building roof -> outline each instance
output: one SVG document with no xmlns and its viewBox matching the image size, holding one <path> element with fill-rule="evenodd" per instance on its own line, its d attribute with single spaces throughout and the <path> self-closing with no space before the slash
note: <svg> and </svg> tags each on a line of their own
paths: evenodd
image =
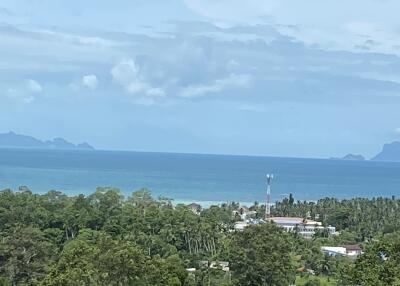
<svg viewBox="0 0 400 286">
<path fill-rule="evenodd" d="M 294 225 L 298 225 L 300 224 L 310 226 L 321 226 L 322 224 L 321 222 L 313 221 L 314 220 L 309 220 L 299 217 L 271 217 L 273 218 L 268 218 L 278 224 Z"/>
<path fill-rule="evenodd" d="M 323 246 L 322 245 L 321 250 L 326 252 L 339 254 L 342 255 L 346 255 L 346 248 L 342 247 L 335 247 L 327 246 Z"/>
<path fill-rule="evenodd" d="M 201 209 L 201 205 L 200 205 L 196 203 L 192 203 L 186 206 L 189 208 L 194 209 Z"/>
<path fill-rule="evenodd" d="M 363 249 L 358 245 L 343 245 L 342 247 L 346 248 L 347 251 L 360 251 Z"/>
<path fill-rule="evenodd" d="M 301 224 L 305 221 L 304 220 L 303 218 L 295 217 L 271 217 L 270 220 L 278 224 Z"/>
<path fill-rule="evenodd" d="M 312 220 L 306 220 L 305 223 L 306 225 L 317 226 L 321 226 L 322 224 L 323 223 Z"/>
</svg>

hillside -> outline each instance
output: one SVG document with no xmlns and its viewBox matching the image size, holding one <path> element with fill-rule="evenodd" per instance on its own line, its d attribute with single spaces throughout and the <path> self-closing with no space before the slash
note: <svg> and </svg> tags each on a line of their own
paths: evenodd
<svg viewBox="0 0 400 286">
<path fill-rule="evenodd" d="M 400 142 L 393 142 L 384 145 L 382 151 L 377 155 L 370 160 L 377 161 L 385 161 L 400 162 Z"/>
</svg>

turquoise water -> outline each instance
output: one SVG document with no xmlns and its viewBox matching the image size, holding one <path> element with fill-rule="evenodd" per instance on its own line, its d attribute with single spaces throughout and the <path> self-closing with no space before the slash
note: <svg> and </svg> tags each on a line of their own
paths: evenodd
<svg viewBox="0 0 400 286">
<path fill-rule="evenodd" d="M 296 199 L 315 200 L 322 197 L 331 196 L 340 198 L 400 195 L 400 163 L 370 162 L 282 158 L 237 156 L 154 153 L 99 151 L 75 151 L 0 149 L 0 189 L 11 188 L 17 190 L 18 186 L 25 185 L 35 192 L 42 193 L 52 189 L 61 190 L 68 194 L 92 193 L 97 186 L 112 186 L 120 188 L 124 194 L 128 195 L 134 190 L 144 187 L 149 188 L 155 196 L 164 196 L 181 201 L 238 201 L 243 202 L 264 201 L 265 195 L 265 175 L 273 172 L 275 176 L 272 188 L 272 200 L 278 200 L 292 192 Z"/>
</svg>

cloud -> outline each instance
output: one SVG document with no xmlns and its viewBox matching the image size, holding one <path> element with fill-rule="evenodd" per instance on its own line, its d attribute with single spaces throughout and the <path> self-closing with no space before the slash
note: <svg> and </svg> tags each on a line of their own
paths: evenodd
<svg viewBox="0 0 400 286">
<path fill-rule="evenodd" d="M 6 88 L 5 93 L 6 97 L 11 99 L 15 101 L 27 104 L 32 103 L 35 99 L 35 94 L 40 94 L 43 90 L 43 88 L 36 80 L 30 79 L 23 82 L 14 82 L 11 87 Z"/>
<path fill-rule="evenodd" d="M 157 8 L 159 4 L 142 1 L 144 5 L 150 5 L 145 14 L 136 9 L 126 9 L 126 5 L 107 4 L 108 9 L 99 2 L 99 9 L 92 9 L 87 1 L 73 1 L 51 5 L 46 10 L 34 3 L 28 7 L 16 3 L 7 8 L 23 17 L 12 21 L 3 16 L 0 28 L 0 90 L 2 94 L 0 105 L 4 118 L 14 116 L 18 125 L 41 126 L 48 121 L 57 133 L 59 122 L 70 122 L 72 132 L 76 132 L 75 122 L 89 124 L 80 128 L 83 136 L 100 125 L 106 130 L 114 131 L 117 124 L 122 138 L 133 129 L 145 139 L 153 129 L 142 126 L 158 127 L 156 134 L 166 135 L 164 130 L 182 130 L 201 146 L 198 150 L 213 152 L 217 143 L 225 153 L 226 142 L 238 142 L 249 149 L 256 140 L 262 153 L 266 146 L 271 154 L 282 154 L 280 140 L 299 141 L 297 149 L 287 143 L 286 155 L 301 152 L 309 147 L 318 153 L 325 140 L 335 148 L 341 144 L 348 150 L 350 140 L 366 143 L 358 146 L 374 145 L 388 134 L 387 127 L 400 120 L 398 109 L 400 102 L 400 49 L 398 45 L 398 3 L 389 9 L 387 4 L 394 0 L 379 1 L 365 0 L 310 0 L 304 1 L 290 0 L 184 0 L 192 3 L 190 11 L 178 1 L 156 1 L 172 7 L 168 11 Z M 93 74 L 100 80 L 95 93 L 96 99 L 83 96 L 89 87 L 83 85 L 83 76 Z M 43 95 L 28 90 L 26 81 L 29 77 L 43 84 Z M 101 115 L 111 109 L 120 111 L 107 121 Z M 267 120 L 273 136 L 261 138 Z M 246 136 L 240 134 L 228 141 L 220 139 L 243 129 Z M 281 131 L 292 128 L 299 131 L 292 137 L 287 137 Z M 152 22 L 153 29 L 135 29 L 144 22 Z M 181 22 L 157 24 L 154 20 L 173 19 Z M 87 103 L 92 107 L 90 119 L 84 119 Z M 117 140 L 132 148 L 142 148 L 125 140 Z M 34 104 L 21 109 L 14 101 Z M 127 106 L 128 103 L 152 106 L 148 109 L 135 106 Z M 343 130 L 348 130 L 351 136 L 338 136 Z M 357 50 L 356 45 L 364 45 L 369 51 Z M 16 116 L 18 110 L 24 110 L 26 116 Z M 65 86 L 72 81 L 75 92 Z M 36 122 L 25 122 L 27 118 L 34 118 Z M 379 134 L 368 137 L 375 129 Z M 138 1 L 128 1 L 132 7 Z M 123 18 L 120 13 L 123 6 Z M 132 10 L 138 17 L 132 16 Z M 393 46 L 394 52 L 387 46 Z"/>
<path fill-rule="evenodd" d="M 39 93 L 43 91 L 43 90 L 42 86 L 36 81 L 31 79 L 27 81 L 27 87 L 29 91 L 35 93 Z"/>
<path fill-rule="evenodd" d="M 92 74 L 88 75 L 84 75 L 82 78 L 82 84 L 83 86 L 88 88 L 92 90 L 96 89 L 98 85 L 98 79 L 96 75 Z"/>
<path fill-rule="evenodd" d="M 145 104 L 174 103 L 177 97 L 186 99 L 202 97 L 212 100 L 222 99 L 226 102 L 243 102 L 256 105 L 271 100 L 278 101 L 329 102 L 333 103 L 362 100 L 369 103 L 378 100 L 388 100 L 400 92 L 399 82 L 389 83 L 388 79 L 396 78 L 400 71 L 400 59 L 396 56 L 378 53 L 335 51 L 305 44 L 294 37 L 286 36 L 271 22 L 254 25 L 244 24 L 226 27 L 215 25 L 209 22 L 175 22 L 167 28 L 169 33 L 157 34 L 140 34 L 117 32 L 85 31 L 80 34 L 60 29 L 53 33 L 35 32 L 26 28 L 0 27 L 0 36 L 6 39 L 4 45 L 0 45 L 0 77 L 6 81 L 2 90 L 9 88 L 22 89 L 16 83 L 24 73 L 36 79 L 46 79 L 46 87 L 60 95 L 53 100 L 61 100 L 70 96 L 64 87 L 74 79 L 70 86 L 76 93 L 84 93 L 86 88 L 97 88 L 97 93 L 102 100 L 101 92 L 114 95 L 114 99 Z M 380 46 L 378 41 L 364 37 L 362 43 L 371 47 Z M 100 91 L 98 75 L 102 75 L 102 88 Z M 360 29 L 360 25 L 352 24 L 353 29 Z M 56 32 L 65 35 L 75 35 L 76 37 L 60 36 Z M 45 101 L 51 97 L 41 97 Z M 118 62 L 114 59 L 125 59 Z"/>
<path fill-rule="evenodd" d="M 236 87 L 240 88 L 248 86 L 250 82 L 251 76 L 246 74 L 239 75 L 235 74 L 230 74 L 228 77 L 216 80 L 210 84 L 198 85 L 189 86 L 182 89 L 180 96 L 185 98 L 200 97 L 205 95 L 218 93 L 230 88 L 234 88 Z"/>
<path fill-rule="evenodd" d="M 160 88 L 151 88 L 147 90 L 147 95 L 153 97 L 164 97 L 166 95 L 164 90 L 163 90 Z"/>
<path fill-rule="evenodd" d="M 144 103 L 148 106 L 150 102 L 154 103 L 156 98 L 166 97 L 165 91 L 159 87 L 153 87 L 150 82 L 146 79 L 140 68 L 135 61 L 131 59 L 127 59 L 122 61 L 116 65 L 111 69 L 111 74 L 114 81 L 124 88 L 127 93 L 135 95 L 141 97 L 149 97 L 153 100 L 145 99 L 147 100 L 142 99 L 142 100 L 135 99 L 134 103 Z"/>
<path fill-rule="evenodd" d="M 7 97 L 16 101 L 19 102 L 27 104 L 32 103 L 35 99 L 35 97 L 30 93 L 23 90 L 18 90 L 14 88 L 8 88 L 6 92 Z"/>
<path fill-rule="evenodd" d="M 234 0 L 184 0 L 185 5 L 194 12 L 208 19 L 219 26 L 253 25 L 263 23 L 273 24 L 282 34 L 291 36 L 308 44 L 316 44 L 327 49 L 355 51 L 367 38 L 381 43 L 370 48 L 375 52 L 388 52 L 400 54 L 394 47 L 398 38 L 399 25 L 397 12 L 399 8 L 399 2 L 395 0 L 378 1 L 374 0 L 355 0 L 351 1 L 341 0 L 327 0 L 323 1 L 317 0 L 300 1 L 292 0 L 250 0 L 246 1 Z M 343 13 L 343 7 L 346 7 L 346 13 Z"/>
<path fill-rule="evenodd" d="M 111 74 L 114 80 L 119 84 L 125 88 L 128 92 L 132 92 L 134 93 L 139 91 L 143 88 L 139 87 L 142 86 L 142 80 L 139 76 L 139 68 L 136 64 L 134 60 L 129 59 L 122 61 L 116 65 L 111 69 Z"/>
</svg>

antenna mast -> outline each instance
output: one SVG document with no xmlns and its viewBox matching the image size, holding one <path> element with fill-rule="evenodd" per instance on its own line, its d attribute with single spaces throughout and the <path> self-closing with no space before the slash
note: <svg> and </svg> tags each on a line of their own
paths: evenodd
<svg viewBox="0 0 400 286">
<path fill-rule="evenodd" d="M 272 175 L 274 174 L 268 174 L 266 175 L 267 183 L 267 189 L 266 206 L 266 212 L 265 214 L 266 218 L 271 216 L 271 182 L 274 176 Z"/>
</svg>

